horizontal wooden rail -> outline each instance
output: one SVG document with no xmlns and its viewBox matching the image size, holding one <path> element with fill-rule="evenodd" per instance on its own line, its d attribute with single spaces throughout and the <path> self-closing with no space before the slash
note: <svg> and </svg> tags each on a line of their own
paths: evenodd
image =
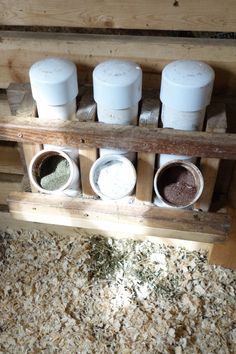
<svg viewBox="0 0 236 354">
<path fill-rule="evenodd" d="M 176 38 L 152 36 L 139 36 L 95 35 L 68 33 L 49 33 L 14 31 L 0 31 L 0 42 L 1 46 L 0 65 L 0 88 L 7 88 L 11 82 L 28 82 L 30 66 L 36 61 L 49 56 L 57 56 L 71 60 L 77 65 L 79 78 L 80 82 L 92 83 L 92 71 L 97 64 L 105 60 L 117 58 L 118 59 L 126 59 L 134 61 L 141 65 L 144 74 L 143 79 L 143 83 L 146 88 L 153 88 L 156 93 L 160 86 L 160 75 L 164 66 L 170 62 L 177 59 L 190 59 L 201 60 L 211 65 L 214 69 L 216 74 L 215 76 L 214 91 L 223 95 L 227 92 L 236 93 L 236 68 L 235 63 L 236 51 L 235 40 L 224 39 L 194 38 Z"/>
<path fill-rule="evenodd" d="M 200 132 L 191 132 L 168 129 L 156 128 L 149 129 L 144 127 L 132 126 L 109 125 L 93 122 L 89 123 L 85 122 L 70 121 L 64 122 L 56 121 L 50 122 L 46 120 L 33 119 L 29 117 L 18 118 L 10 116 L 0 118 L 0 140 L 7 140 L 21 142 L 33 142 L 39 144 L 45 143 L 50 144 L 66 145 L 81 148 L 101 147 L 120 148 L 138 152 L 142 151 L 149 152 L 173 154 L 180 154 L 193 156 L 210 157 L 225 159 L 236 159 L 236 134 L 228 134 Z"/>
<path fill-rule="evenodd" d="M 118 232 L 137 235 L 175 238 L 210 243 L 223 242 L 228 234 L 230 226 L 230 218 L 225 214 L 206 213 L 188 210 L 168 209 L 164 209 L 156 207 L 136 204 L 123 204 L 119 202 L 111 202 L 87 199 L 52 196 L 18 192 L 14 192 L 9 195 L 8 202 L 10 212 L 14 218 L 27 221 L 53 224 L 101 230 L 115 230 Z"/>
<path fill-rule="evenodd" d="M 118 1 L 112 0 L 107 0 L 103 1 L 91 0 L 84 1 L 80 0 L 75 0 L 59 1 L 55 0 L 45 1 L 31 0 L 30 2 L 26 0 L 1 0 L 0 23 L 6 25 L 59 26 L 99 28 L 118 28 L 174 30 L 203 31 L 235 31 L 236 23 L 235 17 L 236 5 L 234 0 L 217 1 L 213 0 L 200 0 L 196 1 L 182 0 L 177 1 L 173 0 L 169 1 L 163 0 L 135 0 L 137 1 L 123 0 Z"/>
</svg>

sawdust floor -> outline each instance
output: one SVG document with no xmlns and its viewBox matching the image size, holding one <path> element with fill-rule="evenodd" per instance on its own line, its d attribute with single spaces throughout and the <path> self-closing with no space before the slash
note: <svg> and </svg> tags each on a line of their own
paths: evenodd
<svg viewBox="0 0 236 354">
<path fill-rule="evenodd" d="M 236 279 L 236 272 L 219 267 L 207 266 L 205 253 L 189 252 L 184 249 L 155 245 L 149 242 L 144 242 L 106 239 L 99 236 L 89 236 L 85 234 L 71 235 L 50 234 L 35 230 L 31 232 L 23 231 L 15 231 L 10 229 L 1 233 L 0 240 L 0 353 L 97 353 L 133 353 L 138 354 L 151 353 L 211 353 L 224 354 L 236 352 L 236 305 L 235 301 Z"/>
</svg>

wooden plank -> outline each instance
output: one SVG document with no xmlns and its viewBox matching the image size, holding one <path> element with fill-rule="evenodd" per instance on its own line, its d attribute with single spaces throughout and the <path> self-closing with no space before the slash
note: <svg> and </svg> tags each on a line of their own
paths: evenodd
<svg viewBox="0 0 236 354">
<path fill-rule="evenodd" d="M 39 194 L 23 193 L 11 193 L 8 199 L 9 209 L 13 217 L 20 220 L 55 224 L 60 225 L 79 227 L 100 230 L 119 230 L 119 231 L 133 234 L 175 238 L 210 243 L 224 241 L 228 233 L 230 225 L 228 215 L 220 214 L 194 212 L 187 210 L 171 210 L 167 209 L 134 204 L 128 205 L 116 202 L 108 202 L 97 200 L 51 196 Z"/>
<path fill-rule="evenodd" d="M 18 152 L 17 146 L 1 146 L 0 144 L 0 173 L 17 174 L 23 174 L 24 172 L 20 157 L 19 150 Z"/>
<path fill-rule="evenodd" d="M 155 163 L 155 159 L 156 155 L 152 153 L 138 152 L 137 171 L 136 196 L 137 199 L 141 201 L 152 202 L 153 188 L 153 183 Z M 139 118 L 139 126 L 141 127 L 156 128 L 158 124 L 159 113 L 160 107 L 160 100 L 153 98 L 148 98 L 143 100 L 142 104 L 141 111 Z"/>
<path fill-rule="evenodd" d="M 233 172 L 230 185 L 229 194 L 228 196 L 230 204 L 232 207 L 233 208 L 236 210 L 236 163 L 235 163 Z"/>
<path fill-rule="evenodd" d="M 89 180 L 89 173 L 93 163 L 97 160 L 97 148 L 91 148 L 89 149 L 79 149 L 80 173 L 80 177 L 83 195 L 88 196 L 96 196 L 91 186 Z M 96 117 L 96 104 L 93 99 L 91 95 L 91 89 L 84 92 L 79 103 L 79 108 L 76 115 L 79 122 L 91 122 L 95 121 Z"/>
<path fill-rule="evenodd" d="M 9 106 L 6 93 L 1 93 L 0 96 L 0 114 L 3 115 L 11 115 L 11 111 Z"/>
<path fill-rule="evenodd" d="M 203 175 L 204 181 L 204 187 L 203 192 L 200 198 L 195 205 L 196 208 L 205 211 L 209 211 L 211 204 L 212 199 L 214 190 L 219 168 L 220 163 L 220 159 L 214 158 L 206 158 L 201 158 L 200 165 L 200 169 Z M 211 133 L 225 133 L 227 128 L 227 120 L 226 116 L 225 105 L 221 103 L 219 103 L 210 106 L 207 113 L 207 119 L 206 132 Z"/>
<path fill-rule="evenodd" d="M 60 26 L 77 27 L 102 28 L 125 28 L 140 29 L 173 30 L 204 31 L 235 31 L 236 25 L 235 13 L 236 11 L 236 5 L 234 0 L 227 0 L 223 2 L 211 0 L 200 0 L 197 2 L 186 0 L 171 1 L 161 0 L 149 0 L 145 1 L 139 0 L 134 1 L 121 0 L 118 2 L 109 0 L 103 1 L 89 0 L 85 2 L 81 0 L 69 0 L 65 2 L 53 0 L 41 2 L 37 0 L 31 0 L 30 3 L 26 0 L 0 0 L 1 7 L 0 22 L 3 25 Z"/>
<path fill-rule="evenodd" d="M 8 207 L 7 209 L 6 206 L 0 206 L 0 229 L 5 231 L 9 228 L 19 230 L 26 230 L 30 232 L 33 230 L 39 230 L 43 232 L 51 233 L 55 232 L 60 235 L 74 235 L 78 237 L 84 235 L 88 236 L 89 235 L 93 236 L 96 234 L 96 230 L 92 229 L 82 229 L 73 227 L 41 223 L 30 222 L 19 220 L 14 219 L 8 211 Z M 158 244 L 167 245 L 175 247 L 184 247 L 190 251 L 195 251 L 204 250 L 208 252 L 211 247 L 211 244 L 184 240 L 156 237 L 144 235 L 135 235 L 131 233 L 128 236 L 130 239 L 147 241 L 148 240 L 154 243 Z M 114 230 L 99 230 L 99 235 L 120 239 L 127 238 L 127 233 L 121 233 Z"/>
<path fill-rule="evenodd" d="M 27 116 L 34 117 L 36 116 L 36 105 L 33 99 L 31 91 L 30 84 L 15 83 L 11 83 L 7 89 L 8 101 L 13 115 L 19 117 L 27 115 Z M 38 144 L 26 142 L 22 144 L 19 144 L 21 159 L 24 169 L 26 177 L 28 174 L 28 168 L 31 161 L 35 154 L 41 150 L 42 150 L 42 144 L 40 143 Z M 32 192 L 37 192 L 36 188 L 30 182 Z"/>
<path fill-rule="evenodd" d="M 209 263 L 211 264 L 220 265 L 227 268 L 236 269 L 236 210 L 231 208 L 230 213 L 232 221 L 232 225 L 230 233 L 228 237 L 224 243 L 222 245 L 216 244 L 213 247 L 209 257 Z"/>
<path fill-rule="evenodd" d="M 21 142 L 33 142 L 38 144 L 42 143 L 62 145 L 81 148 L 88 148 L 95 147 L 100 148 L 105 147 L 125 149 L 138 152 L 172 153 L 184 155 L 220 158 L 225 159 L 236 159 L 236 134 L 228 134 L 184 131 L 160 128 L 150 129 L 145 127 L 131 126 L 109 125 L 95 122 L 89 123 L 85 122 L 69 121 L 63 122 L 54 120 L 53 122 L 25 117 L 20 118 L 16 117 L 0 117 L 0 139 Z"/>
<path fill-rule="evenodd" d="M 21 175 L 16 175 L 4 173 L 1 173 L 0 176 L 0 204 L 8 205 L 7 204 L 7 200 L 9 193 L 13 192 L 14 191 L 22 191 L 22 186 L 23 176 Z"/>
<path fill-rule="evenodd" d="M 214 88 L 216 93 L 236 92 L 236 68 L 235 64 L 236 48 L 234 40 L 203 39 L 191 38 L 171 38 L 165 37 L 94 35 L 47 33 L 15 32 L 0 32 L 1 47 L 0 66 L 0 87 L 5 88 L 12 82 L 27 82 L 29 69 L 34 62 L 48 56 L 57 56 L 69 59 L 77 64 L 80 82 L 92 82 L 92 71 L 95 66 L 102 61 L 113 58 L 120 58 L 135 61 L 140 64 L 144 73 L 144 86 L 157 90 L 160 83 L 160 74 L 164 66 L 171 61 L 178 59 L 192 59 L 201 60 L 213 66 L 216 73 L 216 78 Z"/>
</svg>

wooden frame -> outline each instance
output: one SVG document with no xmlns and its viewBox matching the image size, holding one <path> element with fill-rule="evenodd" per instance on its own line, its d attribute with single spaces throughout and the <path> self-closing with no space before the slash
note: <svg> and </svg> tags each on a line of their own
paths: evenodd
<svg viewBox="0 0 236 354">
<path fill-rule="evenodd" d="M 202 164 L 205 168 L 205 178 L 209 180 L 207 196 L 200 201 L 199 208 L 208 211 L 219 166 L 219 158 L 235 159 L 235 137 L 236 127 L 234 120 L 236 109 L 235 101 L 236 87 L 236 67 L 235 63 L 236 51 L 235 41 L 226 39 L 157 37 L 156 30 L 215 31 L 236 31 L 236 3 L 232 0 L 227 0 L 223 3 L 211 0 L 196 2 L 184 0 L 179 1 L 151 0 L 145 3 L 139 0 L 135 3 L 121 0 L 119 4 L 113 1 L 97 2 L 93 0 L 85 3 L 80 1 L 70 0 L 66 3 L 59 3 L 54 0 L 42 3 L 34 0 L 29 3 L 25 0 L 15 1 L 0 0 L 1 9 L 0 22 L 6 31 L 0 31 L 0 88 L 7 88 L 11 82 L 28 82 L 28 69 L 35 61 L 48 56 L 58 56 L 70 59 L 77 64 L 80 83 L 91 84 L 91 74 L 95 65 L 104 60 L 111 58 L 123 58 L 135 61 L 141 65 L 144 75 L 144 86 L 157 96 L 160 82 L 160 75 L 164 65 L 173 60 L 182 58 L 202 60 L 210 64 L 216 72 L 216 79 L 214 93 L 217 101 L 226 104 L 227 118 L 230 129 L 222 140 L 222 132 L 210 131 L 195 134 L 182 132 L 174 133 L 156 128 L 150 133 L 148 127 L 136 127 L 133 131 L 132 140 L 129 148 L 139 151 L 139 158 L 141 162 L 149 161 L 150 167 L 148 178 L 153 174 L 155 152 L 165 152 L 188 153 L 204 157 Z M 7 106 L 0 105 L 0 124 L 1 138 L 25 143 L 34 142 L 41 144 L 44 138 L 43 133 L 47 135 L 47 142 L 68 143 L 81 148 L 85 154 L 84 169 L 88 171 L 96 156 L 96 147 L 105 145 L 105 136 L 109 137 L 110 146 L 125 146 L 126 135 L 130 133 L 129 129 L 123 129 L 100 126 L 88 120 L 84 123 L 70 123 L 54 128 L 35 121 L 26 113 L 14 119 L 7 112 Z M 15 146 L 0 148 L 0 173 L 11 174 L 14 181 L 23 173 L 19 163 L 19 155 Z M 234 256 L 236 231 L 233 225 L 230 241 L 225 241 L 223 245 L 214 246 L 211 253 L 213 262 L 236 267 L 236 260 Z M 24 27 L 18 31 L 12 31 L 12 26 L 32 26 L 58 26 L 62 28 L 51 29 L 53 33 L 29 32 L 32 28 Z M 235 178 L 232 178 L 229 198 L 231 205 L 235 206 Z M 141 187 L 140 200 L 151 200 L 151 191 L 144 195 Z M 8 166 L 2 157 L 4 152 L 13 158 Z M 143 139 L 148 135 L 150 139 L 148 144 L 138 144 L 138 139 Z M 117 29 L 107 32 L 90 30 L 94 28 L 102 28 Z M 11 203 L 19 207 L 16 197 L 10 196 Z M 154 30 L 151 37 L 148 31 L 140 33 L 139 29 Z M 71 133 L 67 141 L 64 132 L 69 129 Z M 180 143 L 185 137 L 188 145 Z M 97 33 L 93 34 L 69 33 L 74 32 Z M 66 25 L 66 33 L 56 33 L 56 31 L 62 32 Z M 92 194 L 87 184 L 87 194 Z M 236 214 L 232 209 L 231 214 L 234 219 Z M 21 184 L 17 184 L 13 189 L 17 190 Z M 224 192 L 228 190 L 228 185 L 224 187 Z M 82 30 L 73 27 L 85 27 Z M 131 31 L 120 31 L 119 29 L 126 29 Z M 96 146 L 92 144 L 95 137 Z M 98 133 L 93 129 L 98 127 Z M 185 241 L 186 245 L 192 241 Z M 219 254 L 223 255 L 220 259 Z"/>
</svg>

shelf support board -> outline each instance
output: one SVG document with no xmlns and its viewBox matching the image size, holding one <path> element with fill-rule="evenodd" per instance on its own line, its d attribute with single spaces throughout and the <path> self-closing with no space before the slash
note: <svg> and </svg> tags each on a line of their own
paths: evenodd
<svg viewBox="0 0 236 354">
<path fill-rule="evenodd" d="M 8 201 L 9 209 L 12 216 L 17 219 L 27 221 L 86 228 L 100 230 L 115 230 L 122 233 L 137 235 L 174 238 L 207 243 L 211 243 L 224 242 L 228 234 L 230 226 L 230 218 L 225 214 L 205 213 L 187 210 L 173 210 L 144 205 L 130 204 L 124 204 L 120 202 L 112 202 L 97 200 L 63 197 L 39 194 L 35 194 L 22 192 L 14 192 L 9 195 Z"/>
</svg>

